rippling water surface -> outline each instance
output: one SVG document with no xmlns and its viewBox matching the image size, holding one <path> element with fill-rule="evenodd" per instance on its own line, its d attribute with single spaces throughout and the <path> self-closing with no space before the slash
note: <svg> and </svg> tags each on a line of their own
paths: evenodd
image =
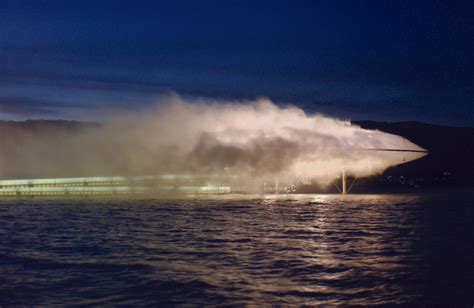
<svg viewBox="0 0 474 308">
<path fill-rule="evenodd" d="M 251 304 L 255 303 L 304 304 L 462 304 L 472 307 L 474 290 L 473 193 L 452 193 L 426 196 L 364 195 L 296 195 L 273 197 L 222 197 L 210 199 L 163 200 L 153 199 L 68 199 L 0 200 L 0 304 Z"/>
</svg>

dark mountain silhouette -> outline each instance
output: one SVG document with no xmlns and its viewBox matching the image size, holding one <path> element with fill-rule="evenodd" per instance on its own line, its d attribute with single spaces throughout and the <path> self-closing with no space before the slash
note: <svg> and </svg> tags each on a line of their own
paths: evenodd
<svg viewBox="0 0 474 308">
<path fill-rule="evenodd" d="M 384 174 L 373 179 L 378 182 L 388 182 L 409 185 L 426 189 L 434 189 L 446 187 L 473 187 L 472 178 L 474 170 L 474 128 L 462 127 L 452 127 L 435 125 L 416 122 L 402 122 L 390 123 L 370 121 L 358 121 L 353 123 L 359 125 L 363 128 L 374 129 L 402 136 L 428 150 L 429 154 L 421 159 L 390 168 L 384 172 Z"/>
</svg>

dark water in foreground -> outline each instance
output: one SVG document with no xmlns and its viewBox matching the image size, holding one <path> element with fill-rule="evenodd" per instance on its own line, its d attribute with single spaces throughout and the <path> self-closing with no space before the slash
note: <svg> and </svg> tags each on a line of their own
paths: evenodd
<svg viewBox="0 0 474 308">
<path fill-rule="evenodd" d="M 333 195 L 290 196 L 242 199 L 226 197 L 210 200 L 97 200 L 93 199 L 49 200 L 0 200 L 0 304 L 241 304 L 264 303 L 301 304 L 443 304 L 472 306 L 474 296 L 473 193 L 453 193 L 424 196 L 362 195 L 337 196 Z"/>
</svg>

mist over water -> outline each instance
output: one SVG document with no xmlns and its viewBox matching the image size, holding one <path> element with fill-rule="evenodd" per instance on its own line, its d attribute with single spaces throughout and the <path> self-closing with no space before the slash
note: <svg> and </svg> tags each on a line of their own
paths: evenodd
<svg viewBox="0 0 474 308">
<path fill-rule="evenodd" d="M 176 95 L 168 97 L 155 106 L 137 115 L 122 113 L 110 118 L 101 125 L 72 130 L 48 129 L 31 132 L 18 132 L 13 136 L 5 136 L 0 151 L 0 177 L 46 177 L 112 175 L 136 175 L 166 173 L 238 175 L 244 180 L 257 177 L 279 177 L 290 181 L 301 177 L 324 181 L 336 178 L 344 168 L 349 176 L 360 177 L 377 174 L 392 166 L 419 158 L 424 153 L 405 153 L 374 151 L 372 149 L 397 149 L 422 150 L 420 147 L 401 137 L 377 131 L 366 130 L 347 122 L 320 115 L 309 115 L 297 107 L 279 107 L 268 99 L 240 102 L 227 101 L 185 100 Z"/>
</svg>

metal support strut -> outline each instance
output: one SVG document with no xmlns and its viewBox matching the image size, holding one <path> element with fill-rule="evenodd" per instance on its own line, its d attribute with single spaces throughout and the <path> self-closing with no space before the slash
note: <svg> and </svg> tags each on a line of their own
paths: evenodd
<svg viewBox="0 0 474 308">
<path fill-rule="evenodd" d="M 341 177 L 342 183 L 342 189 L 341 193 L 343 194 L 347 194 L 347 186 L 346 179 L 345 168 L 344 170 L 343 168 Z"/>
</svg>

